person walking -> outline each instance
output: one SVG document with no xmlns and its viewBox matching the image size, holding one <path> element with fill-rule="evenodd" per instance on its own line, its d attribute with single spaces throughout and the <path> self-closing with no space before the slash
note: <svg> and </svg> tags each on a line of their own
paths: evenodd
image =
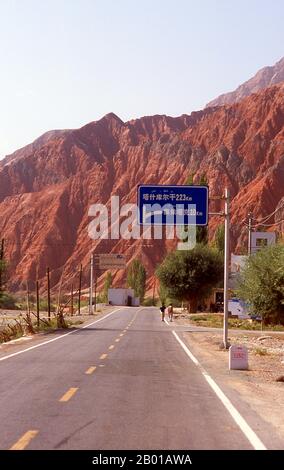
<svg viewBox="0 0 284 470">
<path fill-rule="evenodd" d="M 161 317 L 161 321 L 163 321 L 164 323 L 165 319 L 165 312 L 166 308 L 164 304 L 162 304 L 161 308 L 160 306 Z"/>
<path fill-rule="evenodd" d="M 173 308 L 172 304 L 169 304 L 168 308 L 167 308 L 169 320 L 171 323 L 173 320 Z"/>
</svg>

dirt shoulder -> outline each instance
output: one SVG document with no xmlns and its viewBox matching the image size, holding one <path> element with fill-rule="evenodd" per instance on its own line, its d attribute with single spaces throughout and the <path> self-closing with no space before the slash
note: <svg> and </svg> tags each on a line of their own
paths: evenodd
<svg viewBox="0 0 284 470">
<path fill-rule="evenodd" d="M 198 358 L 203 366 L 212 376 L 218 382 L 235 391 L 242 400 L 264 420 L 271 425 L 283 443 L 284 449 L 284 335 L 267 332 L 257 332 L 238 330 L 229 330 L 229 340 L 231 344 L 238 344 L 245 345 L 249 352 L 249 371 L 228 371 L 229 353 L 219 348 L 222 341 L 222 331 L 203 328 L 195 328 L 189 319 L 181 318 L 174 321 L 174 325 L 189 327 L 191 328 L 180 333 L 188 344 L 190 349 Z M 282 377 L 282 381 L 276 381 Z"/>
</svg>

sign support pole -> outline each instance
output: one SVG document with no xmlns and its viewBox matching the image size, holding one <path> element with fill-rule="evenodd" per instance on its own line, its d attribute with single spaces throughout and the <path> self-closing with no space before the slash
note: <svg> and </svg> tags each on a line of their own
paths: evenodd
<svg viewBox="0 0 284 470">
<path fill-rule="evenodd" d="M 225 203 L 224 213 L 225 223 L 225 230 L 224 263 L 224 309 L 223 332 L 223 344 L 225 349 L 228 349 L 228 292 L 229 270 L 229 254 L 230 246 L 229 248 L 230 226 L 230 209 L 229 211 L 230 196 L 228 188 L 225 188 L 225 193 L 224 197 Z"/>
</svg>

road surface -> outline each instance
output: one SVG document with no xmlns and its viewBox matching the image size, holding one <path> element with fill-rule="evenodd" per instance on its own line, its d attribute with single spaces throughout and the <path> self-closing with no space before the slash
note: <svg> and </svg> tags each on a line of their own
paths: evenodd
<svg viewBox="0 0 284 470">
<path fill-rule="evenodd" d="M 180 332 L 173 334 L 173 326 L 161 322 L 158 308 L 120 308 L 77 330 L 45 336 L 23 345 L 15 346 L 7 352 L 0 354 L 0 449 L 176 449 L 252 449 L 267 445 L 261 422 L 252 419 L 246 428 L 243 422 L 239 422 L 231 408 L 231 403 L 225 405 L 223 397 L 195 363 L 178 340 Z"/>
</svg>

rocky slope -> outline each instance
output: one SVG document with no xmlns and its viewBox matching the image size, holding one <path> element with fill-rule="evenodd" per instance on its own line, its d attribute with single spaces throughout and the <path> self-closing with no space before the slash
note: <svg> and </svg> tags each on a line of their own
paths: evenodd
<svg viewBox="0 0 284 470">
<path fill-rule="evenodd" d="M 246 244 L 246 229 L 243 223 L 249 211 L 253 211 L 256 218 L 271 213 L 284 195 L 284 86 L 274 86 L 231 106 L 212 108 L 175 118 L 164 116 L 145 117 L 124 123 L 115 114 L 109 114 L 99 121 L 90 123 L 80 129 L 48 133 L 31 145 L 2 160 L 0 167 L 0 236 L 5 238 L 12 288 L 21 289 L 27 279 L 33 283 L 38 276 L 44 289 L 46 267 L 50 266 L 53 286 L 58 283 L 63 271 L 63 281 L 66 289 L 73 282 L 77 286 L 79 265 L 83 263 L 83 285 L 87 287 L 89 255 L 92 246 L 98 252 L 126 252 L 128 261 L 137 256 L 144 262 L 149 273 L 153 273 L 154 267 L 173 242 L 142 240 L 103 240 L 92 242 L 88 235 L 88 211 L 90 204 L 97 202 L 109 205 L 111 195 L 120 195 L 122 204 L 136 201 L 137 185 L 141 183 L 184 183 L 192 172 L 196 183 L 204 172 L 208 178 L 211 195 L 222 195 L 225 184 L 230 188 L 232 200 L 232 249 L 241 250 Z M 211 237 L 220 219 L 212 217 L 210 221 Z M 210 205 L 213 212 L 219 208 L 217 202 Z M 121 270 L 115 278 L 119 282 L 124 274 Z"/>
<path fill-rule="evenodd" d="M 235 103 L 248 96 L 270 86 L 284 82 L 284 57 L 273 66 L 268 66 L 263 68 L 256 73 L 256 75 L 241 85 L 234 91 L 227 93 L 223 94 L 217 98 L 208 103 L 206 107 L 223 106 L 221 105 L 231 104 Z"/>
</svg>

